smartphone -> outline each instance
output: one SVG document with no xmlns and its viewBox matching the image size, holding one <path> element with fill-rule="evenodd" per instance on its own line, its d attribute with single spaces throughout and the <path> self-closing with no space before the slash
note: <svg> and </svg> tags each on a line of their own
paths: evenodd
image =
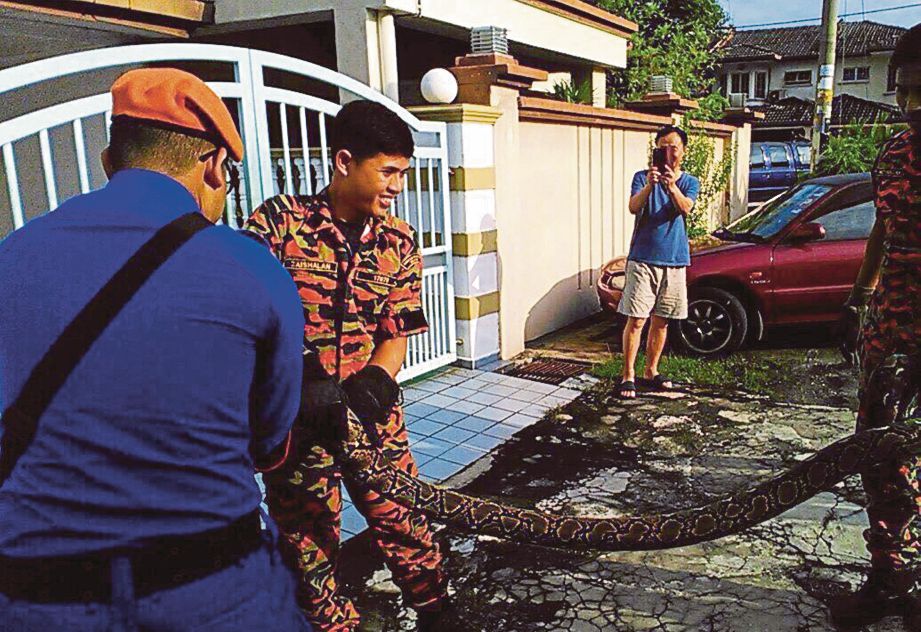
<svg viewBox="0 0 921 632">
<path fill-rule="evenodd" d="M 665 148 L 655 148 L 653 151 L 652 160 L 653 166 L 661 172 L 664 172 L 664 168 L 666 165 L 667 154 Z"/>
</svg>

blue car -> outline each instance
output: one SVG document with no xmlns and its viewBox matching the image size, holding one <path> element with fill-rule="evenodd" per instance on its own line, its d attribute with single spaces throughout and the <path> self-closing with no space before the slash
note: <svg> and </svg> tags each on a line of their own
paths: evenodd
<svg viewBox="0 0 921 632">
<path fill-rule="evenodd" d="M 782 193 L 796 184 L 800 175 L 809 172 L 811 151 L 810 144 L 804 141 L 783 142 L 769 141 L 753 141 L 751 145 L 749 187 L 749 204 L 758 204 Z"/>
</svg>

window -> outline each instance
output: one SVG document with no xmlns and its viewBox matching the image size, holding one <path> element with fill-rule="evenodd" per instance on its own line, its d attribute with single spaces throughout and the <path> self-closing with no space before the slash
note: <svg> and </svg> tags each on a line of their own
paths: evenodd
<svg viewBox="0 0 921 632">
<path fill-rule="evenodd" d="M 895 92 L 897 87 L 896 84 L 896 69 L 890 67 L 888 70 L 886 92 Z"/>
<path fill-rule="evenodd" d="M 808 209 L 831 190 L 832 186 L 810 183 L 805 183 L 790 190 L 727 226 L 728 231 L 736 233 L 747 233 L 763 240 L 774 236 L 802 212 Z"/>
<path fill-rule="evenodd" d="M 755 83 L 753 97 L 757 99 L 765 99 L 767 92 L 767 72 L 762 72 L 760 71 L 755 73 Z"/>
<path fill-rule="evenodd" d="M 867 65 L 862 67 L 845 67 L 843 71 L 843 76 L 842 78 L 844 82 L 861 82 L 869 80 L 870 69 Z"/>
<path fill-rule="evenodd" d="M 792 85 L 812 85 L 812 70 L 802 70 L 800 71 L 789 71 L 784 73 L 784 84 L 789 86 Z"/>
<path fill-rule="evenodd" d="M 872 199 L 861 203 L 836 210 L 817 219 L 818 222 L 824 226 L 826 232 L 825 241 L 837 241 L 867 239 L 872 229 L 876 215 L 875 205 Z"/>
<path fill-rule="evenodd" d="M 741 93 L 747 95 L 749 94 L 750 80 L 749 72 L 731 73 L 731 86 L 730 93 Z"/>
<path fill-rule="evenodd" d="M 783 167 L 789 167 L 791 163 L 787 148 L 781 145 L 769 145 L 764 147 L 768 158 L 770 159 L 772 168 Z"/>
<path fill-rule="evenodd" d="M 750 150 L 750 168 L 763 168 L 765 165 L 765 159 L 760 145 L 752 144 Z"/>
<path fill-rule="evenodd" d="M 799 163 L 805 167 L 809 167 L 811 162 L 812 152 L 810 144 L 803 144 L 801 143 L 794 146 L 798 156 Z"/>
</svg>

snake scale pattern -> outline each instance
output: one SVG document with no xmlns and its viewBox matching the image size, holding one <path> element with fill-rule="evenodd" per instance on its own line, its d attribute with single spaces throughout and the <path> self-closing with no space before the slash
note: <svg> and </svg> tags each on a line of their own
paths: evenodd
<svg viewBox="0 0 921 632">
<path fill-rule="evenodd" d="M 649 550 L 686 546 L 735 534 L 778 515 L 819 493 L 829 489 L 845 478 L 885 463 L 902 462 L 921 451 L 921 428 L 913 423 L 896 422 L 905 413 L 907 395 L 915 396 L 913 374 L 905 359 L 897 359 L 875 374 L 868 396 L 876 398 L 877 410 L 890 418 L 886 426 L 852 435 L 828 446 L 779 475 L 745 491 L 731 495 L 702 506 L 661 514 L 627 515 L 599 518 L 537 512 L 463 494 L 422 481 L 394 467 L 378 449 L 371 445 L 358 418 L 349 415 L 347 437 L 338 449 L 349 476 L 395 502 L 422 512 L 432 519 L 460 529 L 518 542 L 572 549 L 589 549 L 606 551 Z"/>
</svg>

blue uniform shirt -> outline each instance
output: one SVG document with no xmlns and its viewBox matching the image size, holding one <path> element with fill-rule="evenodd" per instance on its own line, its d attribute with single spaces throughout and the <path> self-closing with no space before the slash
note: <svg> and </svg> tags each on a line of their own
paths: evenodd
<svg viewBox="0 0 921 632">
<path fill-rule="evenodd" d="M 657 185 L 653 189 L 641 214 L 637 216 L 637 224 L 628 258 L 634 261 L 665 267 L 685 267 L 690 265 L 690 255 L 685 220 L 676 209 L 664 187 Z M 698 178 L 683 172 L 677 182 L 678 187 L 685 196 L 696 202 L 700 187 Z M 634 176 L 631 188 L 631 197 L 643 189 L 647 181 L 647 171 L 639 171 Z"/>
<path fill-rule="evenodd" d="M 221 225 L 198 233 L 150 278 L 84 357 L 42 417 L 34 441 L 0 491 L 0 555 L 15 557 L 68 555 L 141 544 L 150 537 L 193 533 L 224 526 L 259 507 L 260 499 L 249 448 L 261 456 L 284 440 L 298 408 L 302 365 L 303 311 L 292 279 L 266 249 Z M 70 200 L 0 241 L 0 402 L 5 408 L 17 396 L 28 375 L 61 331 L 136 250 L 159 229 L 182 214 L 199 210 L 194 198 L 179 182 L 144 169 L 117 172 L 105 188 Z"/>
</svg>

